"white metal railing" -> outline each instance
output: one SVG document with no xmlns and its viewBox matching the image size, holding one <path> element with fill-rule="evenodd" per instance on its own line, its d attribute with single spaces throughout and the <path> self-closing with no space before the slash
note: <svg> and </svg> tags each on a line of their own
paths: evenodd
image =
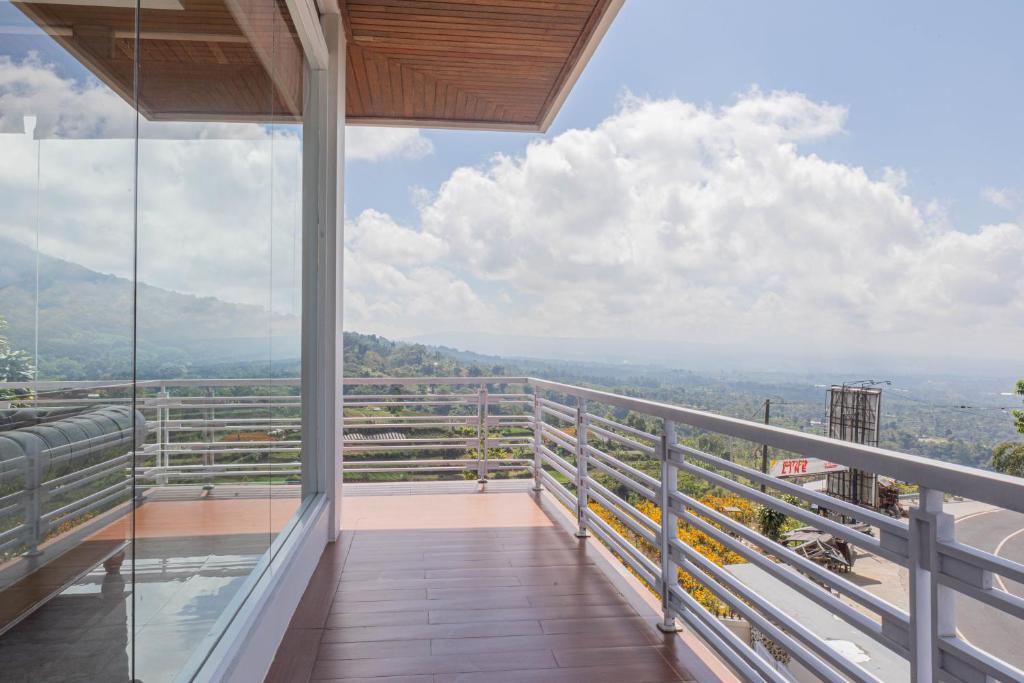
<svg viewBox="0 0 1024 683">
<path fill-rule="evenodd" d="M 141 440 L 144 430 L 141 418 L 125 407 L 109 407 L 84 414 L 65 414 L 37 420 L 24 418 L 28 422 L 19 429 L 0 433 L 0 557 L 20 548 L 26 556 L 40 555 L 39 547 L 47 536 L 73 520 L 126 499 L 131 490 L 132 483 L 128 475 L 133 445 Z"/>
<path fill-rule="evenodd" d="M 531 378 L 529 384 L 538 396 L 535 414 L 535 477 L 553 496 L 578 513 L 578 535 L 595 534 L 662 598 L 665 630 L 672 630 L 677 617 L 699 634 L 747 680 L 786 681 L 763 649 L 744 641 L 679 586 L 675 573 L 686 572 L 814 675 L 823 680 L 880 680 L 772 602 L 771 595 L 760 595 L 680 539 L 675 531 L 677 520 L 700 531 L 814 603 L 907 660 L 912 681 L 959 681 L 1024 680 L 1023 672 L 962 638 L 957 631 L 955 594 L 962 594 L 1024 620 L 1024 599 L 997 587 L 994 576 L 1024 583 L 1024 565 L 957 542 L 950 514 L 943 512 L 944 494 L 954 494 L 1024 513 L 1024 481 L 999 474 L 660 403 Z M 677 427 L 700 429 L 921 484 L 920 506 L 912 510 L 907 523 L 764 474 L 679 442 Z M 909 575 L 909 609 L 904 610 L 679 490 L 678 473 L 687 474 L 828 532 L 876 556 L 905 568 Z M 591 406 L 610 407 L 661 419 L 661 433 L 648 433 L 607 419 Z M 879 531 L 877 538 L 788 502 L 771 493 L 788 495 L 871 524 Z M 630 492 L 657 505 L 662 517 L 656 522 L 593 477 L 599 472 Z M 623 526 L 658 549 L 657 559 L 648 556 L 589 508 L 592 501 L 612 513 Z M 656 478 L 609 453 L 611 443 L 658 461 L 660 473 Z"/>
<path fill-rule="evenodd" d="M 533 378 L 348 378 L 344 398 L 345 476 L 355 479 L 423 475 L 431 477 L 526 473 L 576 515 L 579 537 L 596 536 L 662 598 L 663 630 L 675 630 L 678 619 L 701 636 L 746 680 L 783 681 L 783 674 L 765 648 L 745 641 L 680 586 L 676 574 L 681 570 L 696 579 L 733 612 L 821 680 L 879 680 L 787 612 L 688 545 L 675 532 L 678 523 L 697 529 L 762 571 L 907 661 L 913 681 L 1024 680 L 1023 672 L 962 638 L 957 631 L 955 595 L 960 594 L 1024 620 L 1024 599 L 1004 590 L 994 577 L 1024 583 L 1024 565 L 958 542 L 950 515 L 943 510 L 945 493 L 1024 513 L 1024 482 L 1012 477 L 715 414 Z M 185 483 L 298 478 L 300 472 L 300 403 L 298 379 L 146 381 L 135 385 L 135 405 L 146 417 L 147 442 L 138 450 L 51 480 L 50 485 L 95 481 L 104 469 L 132 467 L 139 487 Z M 891 603 L 678 489 L 679 475 L 694 478 L 822 530 L 909 572 L 908 607 Z M 920 485 L 920 502 L 906 522 L 773 477 L 690 445 L 696 442 L 680 435 L 708 432 L 806 457 L 814 457 Z M 131 405 L 131 383 L 41 383 L 33 405 Z M 782 494 L 870 524 L 878 535 L 869 535 L 781 498 Z M 25 506 L 23 491 L 0 495 L 0 518 Z M 661 427 L 649 432 L 621 421 L 630 411 Z M 628 534 L 620 533 L 591 507 L 592 503 L 609 512 Z M 76 508 L 48 510 L 51 524 L 70 518 Z M 241 432 L 265 435 L 251 441 L 224 441 L 224 436 Z M 640 500 L 656 506 L 660 519 L 643 514 Z M 90 492 L 83 505 L 100 504 L 104 490 Z M 0 544 L 10 545 L 13 537 L 0 530 Z"/>
<path fill-rule="evenodd" d="M 352 479 L 367 474 L 448 474 L 475 473 L 479 481 L 485 482 L 491 473 L 500 472 L 528 474 L 532 465 L 533 396 L 524 392 L 526 378 L 494 378 L 484 377 L 440 378 L 350 378 L 345 380 L 347 391 L 343 398 L 344 418 L 344 473 Z M 521 390 L 516 393 L 490 392 L 488 386 L 510 386 Z M 445 451 L 453 457 L 423 459 L 419 453 Z M 373 457 L 379 453 L 391 454 L 390 460 Z M 424 387 L 423 391 L 411 393 L 409 387 Z M 382 389 L 391 389 L 393 393 L 379 393 Z M 402 460 L 394 455 L 406 455 Z"/>
</svg>

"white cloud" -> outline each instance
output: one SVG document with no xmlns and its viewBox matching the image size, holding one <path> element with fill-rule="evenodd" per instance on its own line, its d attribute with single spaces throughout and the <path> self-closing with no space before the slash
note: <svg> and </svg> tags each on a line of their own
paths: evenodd
<svg viewBox="0 0 1024 683">
<path fill-rule="evenodd" d="M 445 316 L 419 331 L 488 331 L 494 320 L 517 333 L 558 336 L 639 337 L 713 342 L 764 341 L 770 344 L 833 345 L 870 350 L 982 353 L 1013 352 L 1024 339 L 1024 226 L 1010 223 L 963 231 L 950 226 L 939 201 L 918 207 L 904 191 L 908 178 L 900 169 L 887 169 L 878 180 L 861 169 L 800 151 L 800 144 L 842 133 L 847 111 L 794 93 L 762 93 L 753 89 L 731 105 L 713 110 L 677 100 L 626 99 L 620 111 L 590 130 L 572 130 L 529 146 L 523 155 L 499 157 L 482 168 L 457 168 L 420 211 L 419 234 L 434 236 L 449 248 L 439 264 L 478 295 L 488 313 Z M 401 326 L 402 309 L 352 321 L 382 329 Z M 407 260 L 392 264 L 410 278 L 418 265 Z"/>
<path fill-rule="evenodd" d="M 133 109 L 122 99 L 94 79 L 83 83 L 59 76 L 52 65 L 43 63 L 35 52 L 30 52 L 20 63 L 7 56 L 0 56 L 0 133 L 23 133 L 23 119 L 27 116 L 37 117 L 35 134 L 39 137 L 83 138 L 92 137 L 128 137 L 133 135 L 135 115 Z"/>
<path fill-rule="evenodd" d="M 298 313 L 300 288 L 301 162 L 300 126 L 293 125 L 266 126 L 254 123 L 154 122 L 140 120 L 138 223 L 140 279 L 155 286 Z M 60 74 L 57 67 L 30 53 L 20 60 L 0 55 L 0 206 L 0 235 L 34 247 L 37 237 L 42 251 L 105 273 L 131 277 L 132 259 L 135 111 L 120 97 L 90 75 L 80 79 Z M 415 129 L 351 128 L 347 131 L 350 157 L 372 160 L 393 157 L 414 158 L 430 153 L 432 144 Z M 389 254 L 384 242 L 402 233 L 384 233 L 384 221 L 367 214 L 353 226 L 353 236 L 366 255 Z M 415 258 L 446 248 L 437 238 L 422 234 Z"/>
<path fill-rule="evenodd" d="M 142 123 L 138 155 L 138 270 L 141 281 L 167 289 L 264 306 L 290 313 L 299 311 L 299 227 L 301 223 L 301 143 L 298 126 L 218 123 Z M 102 272 L 130 278 L 132 267 L 135 112 L 122 99 L 94 80 L 80 81 L 59 76 L 54 67 L 29 54 L 21 63 L 0 56 L 0 230 L 0 235 L 40 250 Z"/>
<path fill-rule="evenodd" d="M 533 143 L 520 155 L 498 157 L 476 168 L 457 168 L 442 186 L 414 193 L 420 220 L 403 226 L 384 213 L 368 210 L 348 221 L 345 247 L 346 327 L 398 335 L 458 330 L 557 336 L 618 337 L 715 342 L 754 341 L 883 350 L 1002 354 L 1018 352 L 1024 337 L 1024 225 L 1012 222 L 983 226 L 953 226 L 940 199 L 917 204 L 906 193 L 907 173 L 885 168 L 880 178 L 800 149 L 804 144 L 844 133 L 847 110 L 797 94 L 750 91 L 729 106 L 714 108 L 673 100 L 626 99 L 616 113 L 597 125 Z M 295 311 L 299 302 L 301 144 L 296 127 L 249 124 L 145 124 L 140 149 L 139 239 L 140 277 L 161 287 Z M 99 85 L 64 79 L 32 56 L 19 64 L 0 56 L 0 206 L 0 234 L 34 245 L 37 228 L 43 250 L 102 272 L 131 273 L 133 113 L 122 100 Z M 349 158 L 416 157 L 431 152 L 430 140 L 411 129 L 349 129 Z M 22 132 L 24 116 L 37 116 L 36 139 Z"/>
<path fill-rule="evenodd" d="M 1009 190 L 991 187 L 987 187 L 982 189 L 980 194 L 982 198 L 995 206 L 1006 210 L 1010 210 L 1014 209 L 1017 203 L 1014 193 Z"/>
<path fill-rule="evenodd" d="M 388 158 L 419 159 L 432 154 L 434 150 L 432 142 L 417 129 L 356 126 L 347 126 L 345 141 L 346 159 L 351 160 L 376 161 Z"/>
</svg>

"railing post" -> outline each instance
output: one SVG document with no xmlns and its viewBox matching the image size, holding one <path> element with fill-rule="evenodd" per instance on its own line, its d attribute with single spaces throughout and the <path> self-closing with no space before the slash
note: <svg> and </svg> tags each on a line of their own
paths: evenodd
<svg viewBox="0 0 1024 683">
<path fill-rule="evenodd" d="M 542 413 L 539 395 L 535 387 L 533 397 L 533 467 L 534 485 L 532 491 L 539 492 L 544 490 L 541 477 L 542 467 L 541 452 L 541 448 L 543 436 L 542 429 Z"/>
<path fill-rule="evenodd" d="M 488 426 L 487 428 L 488 404 L 488 393 L 485 385 L 481 385 L 478 394 L 478 413 L 479 419 L 478 430 L 478 434 L 480 441 L 480 455 L 478 461 L 478 483 L 482 485 L 486 485 L 488 472 L 487 465 L 488 449 L 487 444 Z"/>
<path fill-rule="evenodd" d="M 27 557 L 35 557 L 42 554 L 38 547 L 45 535 L 44 524 L 42 518 L 42 451 L 36 439 L 32 439 L 29 451 L 25 455 L 25 489 L 24 494 L 25 506 L 26 541 L 27 551 L 23 554 Z"/>
<path fill-rule="evenodd" d="M 938 679 L 940 664 L 939 639 L 943 637 L 955 637 L 956 628 L 954 592 L 938 583 L 938 542 L 952 541 L 954 537 L 953 516 L 943 512 L 943 493 L 921 487 L 919 507 L 909 512 L 909 546 L 910 648 L 911 678 L 914 683 L 928 683 Z"/>
<path fill-rule="evenodd" d="M 206 395 L 208 400 L 203 412 L 205 423 L 202 432 L 203 438 L 207 446 L 207 450 L 203 453 L 202 460 L 203 464 L 211 469 L 216 463 L 216 458 L 215 454 L 211 452 L 214 439 L 214 431 L 209 425 L 215 417 L 213 406 L 213 401 L 215 394 L 215 388 L 211 386 L 207 388 Z M 204 490 L 211 491 L 215 488 L 212 471 L 208 470 L 207 482 L 203 487 Z"/>
<path fill-rule="evenodd" d="M 169 419 L 167 403 L 169 398 L 169 394 L 165 386 L 161 385 L 158 391 L 156 405 L 157 429 L 157 462 L 158 472 L 168 469 L 170 456 L 168 452 L 170 431 L 167 423 Z M 167 485 L 167 474 L 157 474 L 156 485 Z"/>
<path fill-rule="evenodd" d="M 671 493 L 677 489 L 678 481 L 678 467 L 670 460 L 670 448 L 677 440 L 675 423 L 670 420 L 665 420 L 659 451 L 661 466 L 660 489 L 661 526 L 660 531 L 661 577 L 662 620 L 658 625 L 659 630 L 666 633 L 673 633 L 681 630 L 670 605 L 671 589 L 677 584 L 678 569 L 671 552 L 671 542 L 678 537 L 678 517 L 672 510 Z"/>
<path fill-rule="evenodd" d="M 576 479 L 575 483 L 577 494 L 577 509 L 578 529 L 575 535 L 580 538 L 586 538 L 590 536 L 586 522 L 586 512 L 588 508 L 588 470 L 587 466 L 588 456 L 586 447 L 589 422 L 586 410 L 586 400 L 578 397 L 576 413 Z"/>
</svg>

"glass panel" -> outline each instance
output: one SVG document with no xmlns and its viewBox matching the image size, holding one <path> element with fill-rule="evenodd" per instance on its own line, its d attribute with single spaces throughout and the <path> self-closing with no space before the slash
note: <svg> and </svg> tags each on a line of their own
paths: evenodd
<svg viewBox="0 0 1024 683">
<path fill-rule="evenodd" d="M 2 680 L 173 680 L 200 667 L 269 560 L 268 549 L 299 506 L 299 342 L 301 302 L 301 151 L 302 53 L 283 4 L 270 0 L 185 3 L 175 0 L 45 3 L 0 2 L 0 319 L 0 667 Z"/>
<path fill-rule="evenodd" d="M 298 506 L 298 497 L 272 500 L 271 492 L 290 475 L 288 441 L 297 430 L 297 383 L 299 321 L 292 253 L 297 252 L 299 183 L 302 56 L 283 4 L 272 0 L 214 0 L 172 11 L 143 8 L 140 15 L 138 280 L 138 364 L 140 396 L 154 399 L 163 426 L 137 482 L 142 492 L 136 515 L 135 676 L 148 682 L 169 680 L 202 664 L 264 567 L 274 538 Z"/>
<path fill-rule="evenodd" d="M 0 337 L 0 461 L 0 679 L 14 681 L 127 680 L 131 677 L 130 644 L 131 587 L 125 561 L 130 539 L 133 441 L 145 438 L 146 422 L 132 401 L 133 204 L 135 111 L 130 104 L 132 61 L 122 50 L 123 36 L 134 36 L 135 6 L 116 2 L 60 4 L 2 2 L 0 8 L 0 318 L 6 322 Z M 104 71 L 92 71 L 98 54 L 108 57 Z"/>
<path fill-rule="evenodd" d="M 295 513 L 301 498 L 302 457 L 301 450 L 300 333 L 297 325 L 301 318 L 302 294 L 302 126 L 290 123 L 277 123 L 272 126 L 272 194 L 270 246 L 271 296 L 268 305 L 271 311 L 269 366 L 267 376 L 272 379 L 274 402 L 270 414 L 268 439 L 271 443 L 270 458 L 272 490 L 271 505 L 272 528 L 276 534 Z"/>
</svg>

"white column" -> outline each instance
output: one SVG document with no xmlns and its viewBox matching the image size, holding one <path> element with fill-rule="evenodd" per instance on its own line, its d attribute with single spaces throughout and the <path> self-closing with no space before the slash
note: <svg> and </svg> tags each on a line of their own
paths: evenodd
<svg viewBox="0 0 1024 683">
<path fill-rule="evenodd" d="M 343 228 L 343 194 L 345 95 L 345 37 L 340 14 L 327 14 L 320 18 L 328 49 L 327 69 L 309 71 L 304 132 L 303 312 L 302 341 L 303 453 L 307 463 L 315 463 L 303 478 L 303 493 L 326 493 L 330 504 L 328 541 L 336 540 L 340 528 L 342 423 L 341 418 L 342 368 Z"/>
<path fill-rule="evenodd" d="M 329 53 L 329 87 L 327 156 L 330 170 L 326 177 L 328 184 L 325 195 L 327 202 L 327 225 L 331 227 L 328 248 L 330 262 L 327 288 L 331 293 L 331 306 L 333 310 L 330 327 L 325 331 L 333 357 L 330 374 L 331 398 L 324 403 L 332 410 L 329 431 L 333 434 L 329 450 L 329 465 L 326 470 L 330 484 L 324 489 L 331 494 L 331 523 L 329 529 L 330 541 L 338 537 L 341 523 L 343 440 L 342 405 L 343 377 L 343 313 L 344 193 L 346 90 L 346 38 L 340 14 L 330 14 L 322 17 Z"/>
</svg>

